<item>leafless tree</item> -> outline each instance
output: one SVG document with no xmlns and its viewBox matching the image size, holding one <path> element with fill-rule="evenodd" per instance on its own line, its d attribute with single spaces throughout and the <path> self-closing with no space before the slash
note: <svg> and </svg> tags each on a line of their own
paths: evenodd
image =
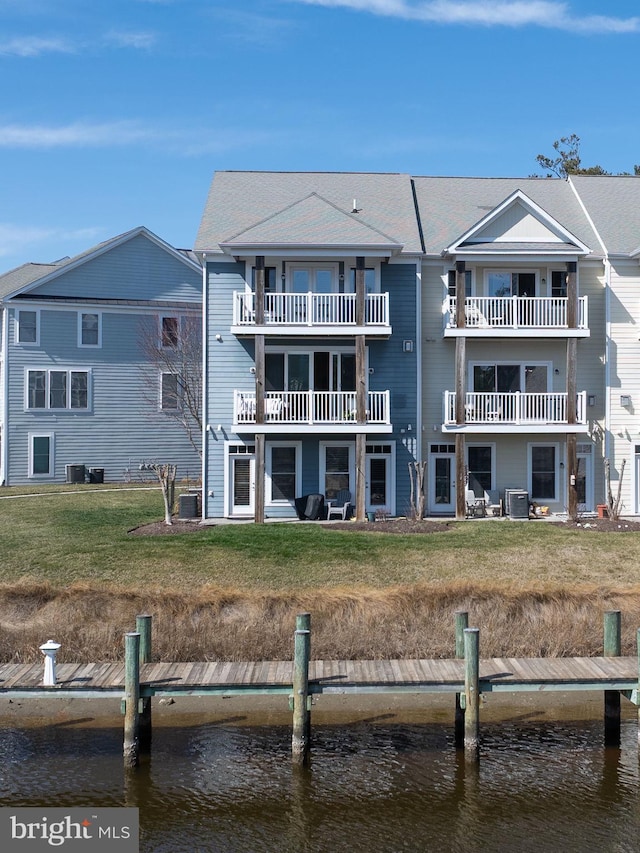
<svg viewBox="0 0 640 853">
<path fill-rule="evenodd" d="M 167 312 L 164 316 L 146 318 L 140 325 L 140 347 L 146 363 L 142 367 L 145 395 L 150 402 L 157 407 L 159 399 L 162 412 L 183 429 L 196 452 L 201 456 L 202 450 L 202 396 L 203 388 L 202 365 L 202 318 L 200 313 L 179 314 Z"/>
<path fill-rule="evenodd" d="M 611 486 L 611 470 L 610 461 L 607 457 L 604 462 L 607 508 L 609 516 L 612 520 L 619 520 L 622 507 L 622 484 L 626 463 L 626 459 L 622 459 L 620 466 L 620 472 L 617 487 L 617 492 L 614 498 Z"/>
<path fill-rule="evenodd" d="M 412 517 L 416 520 L 423 520 L 424 516 L 425 504 L 424 481 L 426 469 L 426 463 L 422 461 L 408 463 L 410 480 L 410 505 Z"/>
</svg>

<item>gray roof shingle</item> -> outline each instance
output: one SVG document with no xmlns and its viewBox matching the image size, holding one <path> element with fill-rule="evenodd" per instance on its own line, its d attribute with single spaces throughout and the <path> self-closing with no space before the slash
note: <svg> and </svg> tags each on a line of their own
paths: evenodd
<svg viewBox="0 0 640 853">
<path fill-rule="evenodd" d="M 632 176 L 571 176 L 570 180 L 583 202 L 609 254 L 627 254 L 635 252 L 640 246 L 640 177 Z"/>
<path fill-rule="evenodd" d="M 371 242 L 373 232 L 381 232 L 386 241 L 401 245 L 406 253 L 420 253 L 422 249 L 414 203 L 410 176 L 403 174 L 298 172 L 240 172 L 220 171 L 214 175 L 194 247 L 196 251 L 216 252 L 234 237 L 256 227 L 256 238 L 281 240 L 283 231 L 271 234 L 258 228 L 261 224 L 315 194 L 341 213 L 347 243 L 352 237 Z M 292 240 L 304 241 L 309 235 L 302 222 L 295 226 L 292 220 Z M 335 241 L 337 235 L 336 220 L 325 210 L 325 225 Z M 349 219 L 355 201 L 359 212 Z M 362 224 L 366 225 L 370 232 L 365 235 Z"/>
</svg>

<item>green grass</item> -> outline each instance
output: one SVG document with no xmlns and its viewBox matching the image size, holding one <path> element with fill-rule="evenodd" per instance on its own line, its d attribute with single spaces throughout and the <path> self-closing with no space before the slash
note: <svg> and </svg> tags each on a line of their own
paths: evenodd
<svg viewBox="0 0 640 853">
<path fill-rule="evenodd" d="M 640 563 L 640 536 L 635 533 L 610 533 L 566 529 L 546 522 L 468 521 L 451 525 L 447 531 L 423 535 L 383 534 L 377 524 L 375 532 L 335 531 L 313 523 L 224 525 L 203 528 L 194 533 L 159 536 L 129 536 L 130 528 L 163 518 L 162 500 L 159 490 L 86 490 L 79 494 L 52 487 L 46 494 L 0 501 L 0 583 L 11 584 L 45 580 L 56 587 L 81 584 L 184 590 L 213 586 L 260 590 L 284 590 L 296 588 L 364 587 L 376 588 L 419 583 L 441 585 L 461 582 L 512 587 L 584 586 L 629 589 L 638 587 L 637 567 Z M 0 499 L 11 492 L 2 489 Z"/>
</svg>

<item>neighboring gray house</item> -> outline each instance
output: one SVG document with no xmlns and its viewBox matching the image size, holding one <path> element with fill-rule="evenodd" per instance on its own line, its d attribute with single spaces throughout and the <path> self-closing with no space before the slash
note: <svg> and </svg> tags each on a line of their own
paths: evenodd
<svg viewBox="0 0 640 853">
<path fill-rule="evenodd" d="M 84 253 L 49 264 L 27 264 L 0 276 L 0 482 L 6 485 L 82 481 L 91 469 L 94 480 L 121 481 L 137 477 L 141 463 L 148 461 L 177 463 L 179 476 L 198 480 L 201 475 L 198 429 L 194 447 L 175 418 L 182 406 L 177 377 L 166 361 L 152 358 L 151 350 L 179 351 L 182 329 L 200 329 L 202 298 L 202 271 L 193 253 L 174 249 L 142 226 L 98 245 Z"/>
</svg>

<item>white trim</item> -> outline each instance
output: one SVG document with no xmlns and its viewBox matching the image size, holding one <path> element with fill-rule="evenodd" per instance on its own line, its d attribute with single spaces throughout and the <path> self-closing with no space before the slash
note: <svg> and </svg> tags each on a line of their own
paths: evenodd
<svg viewBox="0 0 640 853">
<path fill-rule="evenodd" d="M 352 495 L 355 496 L 355 484 L 356 480 L 355 473 L 355 441 L 343 440 L 345 441 L 320 441 L 318 445 L 319 456 L 318 473 L 318 492 L 325 495 L 326 471 L 326 449 L 329 447 L 348 447 L 349 484 L 348 488 Z"/>
<path fill-rule="evenodd" d="M 491 222 L 499 218 L 501 214 L 509 208 L 519 203 L 531 214 L 550 230 L 562 238 L 564 242 L 576 245 L 576 254 L 588 254 L 592 251 L 554 218 L 547 213 L 523 192 L 518 189 L 506 198 L 497 206 L 466 231 L 452 244 L 445 250 L 447 254 L 465 253 L 465 248 L 461 248 L 462 244 L 469 242 L 473 235 L 481 231 Z M 518 242 L 531 242 L 531 253 L 535 253 L 535 242 L 527 241 Z M 468 247 L 473 251 L 473 246 Z"/>
<path fill-rule="evenodd" d="M 28 479 L 50 479 L 55 476 L 54 432 L 43 431 L 33 432 L 29 431 L 28 436 Z M 33 471 L 33 440 L 36 438 L 49 438 L 49 471 L 41 474 L 35 474 Z"/>
<path fill-rule="evenodd" d="M 469 456 L 468 452 L 470 447 L 488 447 L 491 451 L 491 469 L 490 473 L 491 479 L 491 491 L 497 489 L 497 446 L 496 442 L 490 441 L 473 441 L 465 443 L 465 464 L 468 471 L 469 467 Z"/>
<path fill-rule="evenodd" d="M 8 455 L 9 389 L 8 375 L 9 367 L 9 345 L 8 340 L 9 318 L 9 309 L 0 307 L 2 315 L 2 354 L 0 358 L 0 437 L 1 441 L 0 450 L 0 485 L 7 484 L 8 470 Z"/>
<path fill-rule="evenodd" d="M 564 461 L 560 451 L 560 442 L 555 442 L 533 441 L 527 443 L 527 487 L 530 500 L 539 500 L 548 501 L 554 503 L 562 503 L 560 475 L 560 463 Z M 543 496 L 534 496 L 532 488 L 532 451 L 534 447 L 553 447 L 555 450 L 555 462 L 554 481 L 555 497 Z"/>
<path fill-rule="evenodd" d="M 366 492 L 366 496 L 370 498 L 371 491 L 370 486 L 370 466 L 369 464 L 371 459 L 384 459 L 388 461 L 387 472 L 387 489 L 389 501 L 384 504 L 388 510 L 390 515 L 395 516 L 397 512 L 397 493 L 396 470 L 396 452 L 397 446 L 395 440 L 383 441 L 384 440 L 377 441 L 373 440 L 365 442 L 368 444 L 382 444 L 389 445 L 389 452 L 366 452 L 365 456 Z"/>
<path fill-rule="evenodd" d="M 253 445 L 255 447 L 255 439 L 244 441 L 241 439 L 224 441 L 223 454 L 224 469 L 223 478 L 223 517 L 234 517 L 231 511 L 232 507 L 231 497 L 233 484 L 231 473 L 231 460 L 234 456 L 240 458 L 240 454 L 235 454 L 230 452 L 230 448 L 236 446 L 243 446 L 247 448 Z M 245 456 L 254 460 L 254 478 L 255 476 L 255 449 L 253 453 L 246 452 Z M 241 517 L 251 517 L 256 508 L 254 504 L 253 512 L 247 513 Z"/>
<path fill-rule="evenodd" d="M 59 414 L 63 413 L 78 414 L 92 412 L 92 395 L 93 375 L 92 368 L 79 366 L 69 367 L 56 366 L 40 367 L 35 365 L 24 366 L 24 411 L 30 413 L 54 413 Z M 30 372 L 44 372 L 46 376 L 45 401 L 46 405 L 42 407 L 29 407 L 29 376 Z M 65 373 L 67 377 L 66 399 L 68 404 L 64 407 L 54 408 L 50 406 L 50 373 Z M 83 408 L 71 408 L 71 377 L 72 373 L 87 373 L 87 406 Z"/>
<path fill-rule="evenodd" d="M 272 450 L 276 447 L 293 447 L 295 451 L 295 485 L 294 496 L 302 493 L 302 441 L 273 441 L 271 442 L 265 442 L 265 506 L 278 507 L 288 507 L 295 508 L 294 501 L 283 499 L 274 500 L 272 494 Z"/>
<path fill-rule="evenodd" d="M 78 310 L 77 315 L 77 342 L 78 348 L 98 349 L 102 347 L 102 312 L 97 310 L 93 311 L 87 310 Z M 98 326 L 97 343 L 93 344 L 84 343 L 82 339 L 83 327 L 83 317 L 86 315 L 95 315 L 97 318 L 97 322 Z"/>
</svg>

